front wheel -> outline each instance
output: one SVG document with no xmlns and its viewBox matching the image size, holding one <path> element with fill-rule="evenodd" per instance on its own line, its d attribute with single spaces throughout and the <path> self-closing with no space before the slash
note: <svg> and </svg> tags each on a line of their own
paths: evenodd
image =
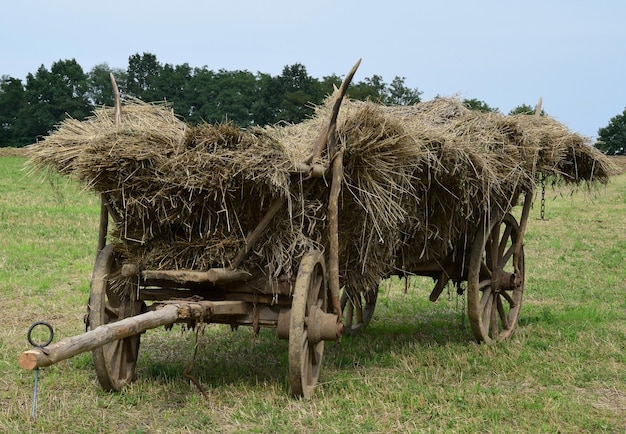
<svg viewBox="0 0 626 434">
<path fill-rule="evenodd" d="M 311 329 L 316 317 L 328 312 L 330 308 L 328 293 L 328 285 L 323 254 L 317 250 L 307 254 L 302 258 L 296 279 L 291 310 L 289 337 L 289 376 L 292 394 L 297 397 L 309 398 L 318 381 L 324 349 L 324 341 L 315 337 L 315 333 Z"/>
<path fill-rule="evenodd" d="M 130 301 L 130 291 L 122 285 L 118 287 L 113 287 L 114 278 L 119 272 L 120 267 L 115 254 L 111 245 L 107 245 L 99 253 L 96 260 L 90 288 L 89 313 L 89 326 L 92 330 L 101 325 L 109 324 L 140 313 L 142 304 Z M 111 342 L 93 350 L 92 355 L 98 379 L 103 389 L 109 391 L 118 391 L 134 379 L 139 351 L 140 335 L 136 335 Z"/>
<path fill-rule="evenodd" d="M 468 269 L 468 313 L 473 333 L 478 342 L 487 342 L 507 339 L 513 332 L 517 324 L 521 307 L 524 287 L 524 252 L 521 243 L 518 223 L 512 215 L 508 213 L 500 220 L 489 223 L 485 229 L 480 229 L 473 244 Z"/>
</svg>

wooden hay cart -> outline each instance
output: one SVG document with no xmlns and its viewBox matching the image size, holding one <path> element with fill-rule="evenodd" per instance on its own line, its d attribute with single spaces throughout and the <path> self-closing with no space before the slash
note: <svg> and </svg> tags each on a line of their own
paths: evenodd
<svg viewBox="0 0 626 434">
<path fill-rule="evenodd" d="M 27 370 L 45 367 L 83 352 L 92 351 L 98 380 L 105 390 L 119 390 L 134 379 L 138 357 L 141 334 L 147 330 L 176 323 L 218 323 L 241 326 L 276 328 L 279 339 L 288 339 L 289 380 L 293 396 L 309 397 L 318 381 L 325 342 L 339 339 L 343 332 L 356 333 L 366 326 L 373 314 L 378 293 L 376 286 L 364 291 L 345 291 L 340 299 L 339 200 L 344 172 L 343 151 L 337 144 L 336 129 L 338 112 L 348 86 L 359 64 L 357 62 L 335 94 L 330 118 L 320 134 L 311 156 L 289 170 L 305 182 L 323 179 L 328 232 L 323 249 L 310 249 L 300 257 L 296 276 L 282 275 L 274 277 L 261 271 L 251 272 L 240 267 L 262 235 L 271 230 L 274 216 L 285 207 L 285 199 L 278 198 L 266 210 L 229 266 L 198 270 L 180 269 L 147 269 L 129 261 L 107 241 L 110 220 L 117 226 L 123 226 L 124 212 L 103 193 L 102 198 L 98 248 L 91 284 L 87 319 L 88 332 L 45 347 L 28 350 L 19 356 L 19 365 Z M 447 251 L 438 257 L 404 262 L 402 274 L 390 268 L 387 276 L 394 274 L 431 276 L 435 282 L 430 298 L 436 300 L 450 281 L 467 290 L 469 318 L 474 335 L 479 342 L 504 339 L 511 335 L 517 324 L 524 290 L 524 260 L 523 241 L 533 195 L 531 190 L 519 191 L 508 202 L 508 208 L 494 207 L 483 212 Z M 523 195 L 524 199 L 519 224 L 509 211 Z M 324 149 L 330 157 L 326 166 L 315 162 Z M 121 110 L 118 95 L 116 106 L 116 120 Z"/>
<path fill-rule="evenodd" d="M 293 174 L 313 178 L 331 177 L 328 213 L 330 226 L 327 257 L 319 249 L 312 249 L 301 257 L 296 277 L 272 278 L 261 272 L 254 274 L 238 268 L 263 233 L 268 230 L 275 214 L 285 206 L 284 199 L 277 199 L 246 238 L 244 248 L 239 251 L 230 267 L 204 270 L 148 270 L 127 262 L 107 239 L 110 219 L 117 225 L 123 225 L 124 213 L 113 206 L 106 193 L 102 193 L 98 249 L 91 282 L 86 324 L 89 330 L 84 334 L 64 339 L 54 344 L 25 351 L 19 357 L 20 367 L 30 370 L 48 366 L 87 351 L 91 351 L 98 379 L 104 390 L 118 391 L 134 379 L 138 359 L 141 334 L 147 330 L 176 323 L 221 323 L 236 327 L 242 325 L 253 327 L 256 331 L 261 327 L 276 328 L 279 339 L 289 339 L 289 378 L 292 394 L 298 397 L 309 397 L 317 383 L 321 367 L 325 341 L 335 341 L 341 337 L 343 327 L 339 302 L 339 284 L 337 248 L 337 212 L 342 163 L 341 156 L 334 148 L 336 143 L 335 130 L 338 111 L 347 88 L 360 62 L 349 73 L 336 94 L 333 113 L 327 126 L 319 136 L 314 152 L 321 153 L 324 147 L 337 154 L 331 168 L 314 164 L 315 154 L 292 170 Z M 112 77 L 116 97 L 116 122 L 122 110 L 116 84 Z M 127 287 L 119 288 L 121 281 Z"/>
</svg>

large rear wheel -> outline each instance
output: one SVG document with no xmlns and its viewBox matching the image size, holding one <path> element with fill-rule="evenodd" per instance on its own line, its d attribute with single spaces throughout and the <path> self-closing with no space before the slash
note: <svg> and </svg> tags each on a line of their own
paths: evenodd
<svg viewBox="0 0 626 434">
<path fill-rule="evenodd" d="M 517 324 L 521 307 L 524 287 L 524 251 L 521 245 L 516 249 L 519 238 L 519 225 L 513 216 L 507 213 L 501 220 L 493 221 L 484 229 L 479 230 L 473 245 L 468 270 L 468 313 L 473 333 L 478 342 L 487 342 L 507 339 L 513 332 Z"/>
</svg>

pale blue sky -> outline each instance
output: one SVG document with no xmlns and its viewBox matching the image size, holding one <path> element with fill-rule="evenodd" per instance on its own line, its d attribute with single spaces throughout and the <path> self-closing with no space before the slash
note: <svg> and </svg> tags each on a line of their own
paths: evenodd
<svg viewBox="0 0 626 434">
<path fill-rule="evenodd" d="M 0 8 L 0 74 L 23 79 L 42 65 L 49 69 L 54 61 L 74 58 L 87 72 L 95 65 L 106 62 L 111 67 L 126 68 L 130 54 L 149 52 L 155 54 L 160 62 L 221 69 L 280 74 L 285 65 L 302 63 L 311 75 L 318 78 L 335 73 L 343 76 L 359 58 L 363 59 L 355 81 L 378 74 L 388 83 L 396 76 L 405 77 L 405 85 L 423 91 L 422 99 L 428 100 L 438 95 L 480 99 L 505 113 L 523 103 L 533 105 L 542 96 L 545 111 L 577 132 L 592 137 L 616 115 L 621 114 L 626 106 L 626 87 L 623 83 L 626 58 L 626 0 L 537 0 L 513 1 L 480 0 L 468 1 L 438 0 L 427 2 L 412 0 L 263 0 L 202 1 L 198 0 L 109 0 L 105 2 L 82 0 L 30 0 L 5 2 Z"/>
</svg>

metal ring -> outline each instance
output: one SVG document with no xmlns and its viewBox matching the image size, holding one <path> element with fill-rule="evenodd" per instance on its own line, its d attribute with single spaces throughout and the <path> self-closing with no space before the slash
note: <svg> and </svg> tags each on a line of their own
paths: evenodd
<svg viewBox="0 0 626 434">
<path fill-rule="evenodd" d="M 53 341 L 54 335 L 53 327 L 48 322 L 39 321 L 32 324 L 29 328 L 27 334 L 27 338 L 29 343 L 34 347 L 42 348 L 48 345 Z M 47 327 L 49 331 L 49 338 L 44 344 L 35 343 L 32 338 L 32 333 L 35 328 L 41 325 Z"/>
</svg>

